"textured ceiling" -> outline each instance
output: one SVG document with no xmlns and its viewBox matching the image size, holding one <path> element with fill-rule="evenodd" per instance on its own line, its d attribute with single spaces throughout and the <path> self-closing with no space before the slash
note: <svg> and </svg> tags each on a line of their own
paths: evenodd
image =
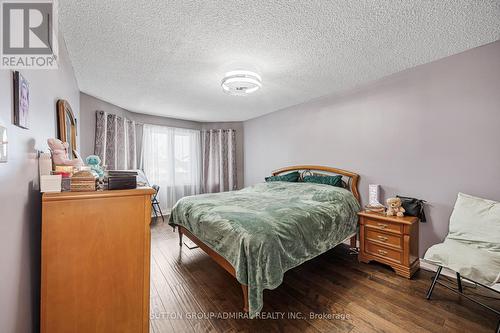
<svg viewBox="0 0 500 333">
<path fill-rule="evenodd" d="M 80 88 L 84 92 L 132 111 L 200 121 L 239 121 L 255 117 L 328 94 L 338 93 L 396 72 L 500 39 L 500 0 L 440 1 L 389 0 L 301 1 L 256 0 L 252 1 L 202 1 L 60 0 L 60 23 Z M 249 96 L 235 97 L 223 93 L 219 84 L 225 71 L 244 68 L 256 70 L 262 75 L 263 89 Z"/>
</svg>

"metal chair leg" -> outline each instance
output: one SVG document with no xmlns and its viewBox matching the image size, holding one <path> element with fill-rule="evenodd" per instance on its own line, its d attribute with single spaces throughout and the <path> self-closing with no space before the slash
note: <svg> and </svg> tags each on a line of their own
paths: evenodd
<svg viewBox="0 0 500 333">
<path fill-rule="evenodd" d="M 457 278 L 458 291 L 461 293 L 463 292 L 463 290 L 462 286 L 460 273 L 457 272 L 456 274 Z"/>
<path fill-rule="evenodd" d="M 430 299 L 434 288 L 436 284 L 442 269 L 442 266 L 438 266 L 435 277 L 434 277 L 430 287 L 428 291 L 426 297 L 428 301 Z"/>
<path fill-rule="evenodd" d="M 163 214 L 161 210 L 161 205 L 160 207 L 159 203 L 157 203 L 157 206 L 159 210 L 160 216 L 162 217 L 162 221 L 164 222 L 164 218 Z"/>
<path fill-rule="evenodd" d="M 155 220 L 156 220 L 158 216 L 157 213 L 154 203 L 152 205 L 153 212 L 155 216 Z"/>
<path fill-rule="evenodd" d="M 500 320 L 497 325 L 496 333 L 500 333 Z"/>
</svg>

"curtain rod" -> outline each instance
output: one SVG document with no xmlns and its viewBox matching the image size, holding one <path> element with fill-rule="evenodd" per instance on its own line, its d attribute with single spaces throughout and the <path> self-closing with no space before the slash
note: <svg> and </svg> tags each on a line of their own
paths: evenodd
<svg viewBox="0 0 500 333">
<path fill-rule="evenodd" d="M 126 120 L 132 121 L 137 124 L 142 125 L 160 126 L 167 127 L 183 129 L 194 130 L 206 131 L 217 130 L 231 130 L 235 131 L 235 129 L 231 128 L 226 129 L 222 128 L 223 129 L 215 128 L 204 129 L 202 128 L 193 128 L 180 126 L 166 125 L 156 124 L 144 122 L 137 121 L 129 118 L 130 117 L 119 115 L 113 113 L 101 110 L 96 110 L 96 114 L 98 112 L 102 112 L 102 113 L 114 115 L 114 116 L 122 118 Z"/>
</svg>

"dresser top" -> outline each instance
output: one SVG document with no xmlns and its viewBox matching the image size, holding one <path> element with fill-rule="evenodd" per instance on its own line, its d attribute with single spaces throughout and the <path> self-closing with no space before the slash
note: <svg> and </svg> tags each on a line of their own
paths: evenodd
<svg viewBox="0 0 500 333">
<path fill-rule="evenodd" d="M 115 197 L 134 196 L 147 195 L 151 195 L 155 193 L 153 189 L 149 187 L 140 187 L 140 188 L 124 190 L 110 190 L 100 191 L 78 192 L 70 192 L 48 193 L 43 193 L 42 198 L 42 202 L 55 201 L 71 200 L 88 199 Z"/>
<path fill-rule="evenodd" d="M 413 216 L 405 216 L 401 217 L 393 216 L 386 216 L 385 214 L 373 212 L 363 211 L 358 213 L 359 216 L 380 220 L 396 223 L 408 224 L 412 224 L 418 222 L 418 218 Z"/>
</svg>

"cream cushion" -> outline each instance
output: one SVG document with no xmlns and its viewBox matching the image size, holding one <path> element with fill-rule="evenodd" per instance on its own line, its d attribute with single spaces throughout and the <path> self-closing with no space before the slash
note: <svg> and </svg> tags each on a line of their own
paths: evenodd
<svg viewBox="0 0 500 333">
<path fill-rule="evenodd" d="M 477 247 L 486 249 L 496 252 L 500 252 L 500 203 L 493 201 L 459 193 L 450 220 L 449 233 L 447 238 L 461 241 L 473 244 Z"/>
<path fill-rule="evenodd" d="M 434 264 L 446 267 L 461 274 L 461 276 L 486 285 L 491 286 L 500 281 L 500 253 L 476 248 L 466 243 L 450 239 L 446 239 L 443 243 L 435 245 L 428 249 L 425 255 L 424 260 Z"/>
<path fill-rule="evenodd" d="M 464 277 L 488 285 L 493 285 L 500 280 L 500 203 L 459 193 L 450 221 L 449 233 L 444 242 L 433 246 L 427 250 L 423 259 L 431 263 L 449 268 L 459 273 Z"/>
</svg>

